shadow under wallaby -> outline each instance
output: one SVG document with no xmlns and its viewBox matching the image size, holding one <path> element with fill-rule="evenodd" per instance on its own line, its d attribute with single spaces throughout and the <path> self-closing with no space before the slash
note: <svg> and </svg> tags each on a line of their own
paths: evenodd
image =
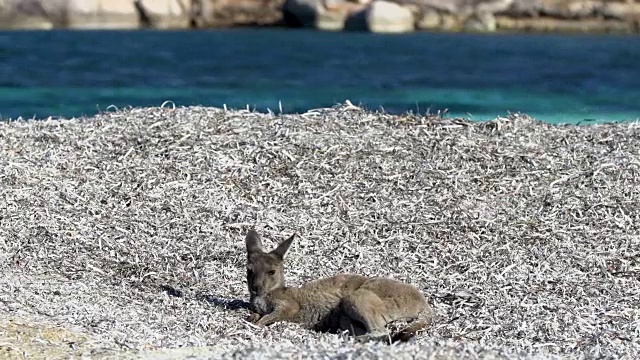
<svg viewBox="0 0 640 360">
<path fill-rule="evenodd" d="M 283 259 L 294 239 L 295 234 L 268 253 L 263 250 L 259 234 L 253 229 L 248 232 L 245 240 L 247 251 L 247 280 L 250 297 L 251 321 L 263 326 L 282 321 L 298 323 L 306 328 L 318 331 L 331 332 L 347 331 L 359 340 L 407 341 L 431 322 L 432 310 L 425 298 L 415 286 L 388 278 L 363 276 L 352 274 L 341 274 L 309 282 L 297 288 L 285 286 Z M 386 325 L 396 320 L 408 320 L 412 321 L 407 327 L 394 334 L 388 334 Z"/>
</svg>

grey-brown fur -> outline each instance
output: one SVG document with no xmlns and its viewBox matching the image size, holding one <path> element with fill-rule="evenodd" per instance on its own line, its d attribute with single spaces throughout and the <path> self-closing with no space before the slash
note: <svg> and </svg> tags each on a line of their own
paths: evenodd
<svg viewBox="0 0 640 360">
<path fill-rule="evenodd" d="M 389 278 L 373 277 L 351 274 L 341 274 L 309 282 L 298 288 L 286 286 L 284 276 L 284 256 L 293 242 L 295 234 L 290 237 L 270 252 L 264 252 L 259 234 L 253 229 L 248 232 L 245 240 L 247 249 L 247 279 L 252 313 L 251 320 L 256 321 L 258 325 L 264 326 L 281 321 L 298 323 L 307 328 L 319 331 L 347 331 L 363 340 L 372 338 L 395 341 L 406 341 L 431 322 L 432 311 L 424 296 L 414 286 Z M 386 325 L 397 320 L 415 320 L 406 328 L 394 334 L 387 334 Z"/>
</svg>

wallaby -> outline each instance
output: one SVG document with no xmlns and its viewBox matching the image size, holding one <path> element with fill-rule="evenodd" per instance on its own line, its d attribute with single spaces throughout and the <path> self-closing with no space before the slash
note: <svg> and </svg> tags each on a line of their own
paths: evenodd
<svg viewBox="0 0 640 360">
<path fill-rule="evenodd" d="M 309 282 L 297 288 L 285 286 L 283 260 L 296 235 L 294 234 L 270 252 L 264 252 L 259 234 L 252 229 L 246 234 L 247 262 L 247 281 L 250 294 L 250 308 L 252 312 L 249 319 L 262 327 L 281 321 L 296 322 L 309 329 L 332 332 L 347 331 L 360 341 L 379 340 L 390 342 L 407 341 L 431 323 L 432 311 L 424 296 L 414 286 L 388 278 L 363 276 L 352 274 L 341 274 Z M 412 321 L 407 327 L 393 334 L 388 333 L 386 325 L 397 320 L 407 320 Z"/>
</svg>

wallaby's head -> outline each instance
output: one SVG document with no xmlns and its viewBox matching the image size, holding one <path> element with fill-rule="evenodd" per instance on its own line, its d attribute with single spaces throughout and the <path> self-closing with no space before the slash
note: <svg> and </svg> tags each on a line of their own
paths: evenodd
<svg viewBox="0 0 640 360">
<path fill-rule="evenodd" d="M 284 257 L 294 239 L 295 233 L 290 237 L 277 246 L 277 248 L 269 252 L 263 252 L 262 245 L 259 234 L 255 230 L 251 229 L 246 236 L 247 258 L 247 279 L 248 287 L 251 297 L 261 296 L 275 289 L 285 286 L 283 261 L 284 263 Z"/>
</svg>

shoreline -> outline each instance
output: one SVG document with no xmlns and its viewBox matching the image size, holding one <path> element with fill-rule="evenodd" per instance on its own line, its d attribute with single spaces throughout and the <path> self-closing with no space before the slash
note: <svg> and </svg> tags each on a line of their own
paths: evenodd
<svg viewBox="0 0 640 360">
<path fill-rule="evenodd" d="M 392 34 L 387 34 L 393 36 L 398 36 L 423 33 L 442 34 L 483 35 L 581 35 L 589 36 L 590 35 L 596 36 L 600 35 L 605 36 L 635 36 L 640 34 L 640 30 L 633 30 L 630 28 L 616 26 L 608 27 L 604 27 L 600 30 L 592 31 L 581 29 L 579 21 L 568 21 L 567 26 L 556 29 L 545 28 L 540 30 L 532 30 L 523 26 L 522 28 L 498 28 L 493 31 L 475 31 L 432 29 L 418 30 L 411 32 Z M 351 30 L 331 31 L 313 28 L 301 27 L 291 27 L 279 24 L 274 25 L 238 24 L 238 25 L 219 27 L 195 28 L 83 28 L 52 28 L 46 29 L 34 27 L 35 28 L 4 28 L 0 27 L 0 32 L 39 32 L 60 31 L 81 32 L 85 31 L 90 32 L 102 32 L 100 31 L 115 32 L 147 31 L 160 32 L 196 32 L 219 31 L 248 29 L 253 30 L 262 30 L 303 31 L 323 33 L 323 32 L 344 33 L 366 33 L 374 35 L 381 35 L 371 32 L 356 30 Z"/>
<path fill-rule="evenodd" d="M 196 0 L 188 2 L 181 0 L 170 0 L 150 2 L 145 0 L 110 2 L 94 0 L 82 6 L 75 5 L 73 1 L 63 6 L 63 2 L 50 4 L 40 0 L 12 0 L 0 8 L 0 29 L 40 29 L 44 30 L 59 29 L 222 29 L 238 27 L 253 27 L 308 28 L 323 31 L 361 31 L 377 33 L 399 33 L 429 31 L 452 33 L 494 33 L 503 31 L 519 33 L 541 33 L 640 34 L 640 2 L 633 0 L 606 1 L 600 2 L 588 0 L 554 1 L 482 0 L 470 2 L 455 0 L 435 1 L 389 0 L 242 0 L 221 3 L 210 0 Z"/>
<path fill-rule="evenodd" d="M 475 31 L 460 29 L 426 29 L 392 35 L 397 35 L 417 33 L 456 34 L 501 35 L 590 35 L 615 36 L 635 36 L 640 34 L 640 28 L 635 24 L 620 22 L 597 24 L 590 21 L 559 20 L 551 19 L 555 25 L 550 25 L 543 22 L 539 24 L 522 19 L 510 19 L 502 18 L 503 24 L 490 31 Z M 360 30 L 347 30 L 335 31 L 312 28 L 291 27 L 283 24 L 238 24 L 227 26 L 216 26 L 200 28 L 149 28 L 89 27 L 70 28 L 58 27 L 47 28 L 37 27 L 4 27 L 0 23 L 0 32 L 23 31 L 123 31 L 155 31 L 159 32 L 168 31 L 209 31 L 243 29 L 274 29 L 292 31 L 302 30 L 322 32 L 326 31 L 347 33 L 352 32 L 368 32 Z"/>
</svg>

